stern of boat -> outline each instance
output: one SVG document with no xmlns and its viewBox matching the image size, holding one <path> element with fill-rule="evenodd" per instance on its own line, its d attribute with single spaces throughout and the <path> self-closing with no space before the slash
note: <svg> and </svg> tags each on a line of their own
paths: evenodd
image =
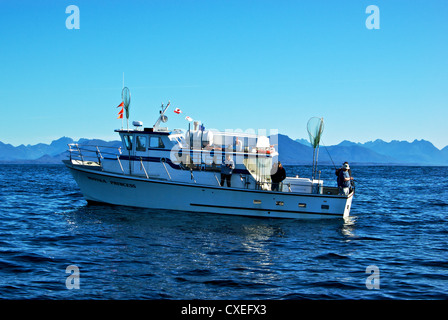
<svg viewBox="0 0 448 320">
<path fill-rule="evenodd" d="M 349 216 L 350 212 L 354 195 L 355 194 L 354 189 L 347 197 L 344 210 L 343 217 L 344 218 L 350 217 Z"/>
</svg>

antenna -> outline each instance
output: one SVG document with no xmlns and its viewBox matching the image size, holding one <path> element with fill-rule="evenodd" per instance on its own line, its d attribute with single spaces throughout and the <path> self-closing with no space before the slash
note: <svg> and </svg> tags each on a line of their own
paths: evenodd
<svg viewBox="0 0 448 320">
<path fill-rule="evenodd" d="M 161 108 L 160 115 L 158 119 L 154 125 L 153 128 L 154 131 L 158 131 L 160 129 L 162 130 L 163 129 L 167 130 L 167 128 L 161 128 L 159 126 L 160 122 L 166 123 L 168 121 L 168 117 L 165 114 L 165 113 L 168 108 L 170 104 L 170 100 L 165 107 L 162 102 Z"/>
</svg>

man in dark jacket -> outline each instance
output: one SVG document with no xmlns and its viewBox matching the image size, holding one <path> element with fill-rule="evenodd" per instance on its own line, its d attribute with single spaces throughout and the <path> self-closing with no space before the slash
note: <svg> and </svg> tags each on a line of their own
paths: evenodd
<svg viewBox="0 0 448 320">
<path fill-rule="evenodd" d="M 286 177 L 286 172 L 281 163 L 282 162 L 278 162 L 278 164 L 274 164 L 274 165 L 271 171 L 271 179 L 272 183 L 271 188 L 272 191 L 279 191 L 279 185 Z"/>
</svg>

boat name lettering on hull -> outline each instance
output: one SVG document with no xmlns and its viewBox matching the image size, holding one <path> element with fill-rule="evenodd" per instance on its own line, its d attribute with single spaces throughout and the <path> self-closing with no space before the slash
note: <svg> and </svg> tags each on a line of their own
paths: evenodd
<svg viewBox="0 0 448 320">
<path fill-rule="evenodd" d="M 136 188 L 136 185 L 135 184 L 123 183 L 114 181 L 110 181 L 111 184 L 119 186 L 132 188 Z"/>
<path fill-rule="evenodd" d="M 110 180 L 112 181 L 109 181 L 110 184 L 118 186 L 132 188 L 136 188 L 136 186 L 135 184 L 125 183 L 114 181 Z M 108 182 L 104 179 L 87 176 L 88 179 L 94 181 L 103 183 L 107 183 Z"/>
<path fill-rule="evenodd" d="M 93 177 L 87 176 L 88 179 L 91 180 L 98 182 L 104 183 L 108 183 L 107 182 L 106 180 Z"/>
</svg>

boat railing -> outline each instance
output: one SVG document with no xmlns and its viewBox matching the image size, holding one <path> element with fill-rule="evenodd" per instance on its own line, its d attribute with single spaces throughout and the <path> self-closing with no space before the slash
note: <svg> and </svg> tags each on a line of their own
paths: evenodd
<svg viewBox="0 0 448 320">
<path fill-rule="evenodd" d="M 87 145 L 73 143 L 69 144 L 68 143 L 70 160 L 73 163 L 81 165 L 98 166 L 102 167 L 102 160 L 105 156 L 108 158 L 116 158 L 120 166 L 122 173 L 125 174 L 123 166 L 120 159 L 122 152 L 121 147 Z M 308 184 L 279 182 L 277 193 L 298 192 L 291 189 L 297 187 L 311 187 L 310 191 L 304 193 L 310 193 L 330 195 L 338 195 L 340 190 L 336 187 L 323 186 L 323 184 Z M 273 182 L 269 179 L 264 181 L 255 181 L 255 189 L 260 190 L 271 191 Z M 216 173 L 220 171 L 220 166 L 216 166 L 216 168 L 207 168 L 204 165 L 204 171 L 213 171 L 214 177 L 218 185 L 222 184 Z M 249 175 L 244 175 L 240 174 L 241 181 L 244 188 L 248 189 L 251 182 L 248 180 Z M 188 166 L 188 165 L 183 168 L 189 170 L 191 175 L 191 180 L 197 184 L 193 166 Z M 144 164 L 145 160 L 140 157 L 139 162 L 145 176 L 149 179 L 149 175 Z M 173 180 L 166 165 L 164 157 L 161 161 L 169 180 Z"/>
<path fill-rule="evenodd" d="M 119 157 L 121 154 L 121 147 L 103 146 L 91 145 L 87 145 L 72 143 L 68 144 L 69 150 L 70 161 L 85 165 L 101 165 L 102 160 L 105 156 L 109 156 L 116 157 L 119 161 Z"/>
<path fill-rule="evenodd" d="M 277 192 L 283 193 L 294 192 L 299 192 L 294 190 L 293 189 L 297 187 L 309 188 L 309 191 L 301 192 L 298 193 L 322 194 L 329 195 L 339 195 L 339 187 L 325 186 L 324 187 L 323 183 L 313 184 L 297 183 L 291 184 L 293 183 L 278 182 L 278 188 Z M 272 191 L 272 185 L 275 184 L 271 181 L 257 181 L 255 188 L 258 190 Z"/>
</svg>

